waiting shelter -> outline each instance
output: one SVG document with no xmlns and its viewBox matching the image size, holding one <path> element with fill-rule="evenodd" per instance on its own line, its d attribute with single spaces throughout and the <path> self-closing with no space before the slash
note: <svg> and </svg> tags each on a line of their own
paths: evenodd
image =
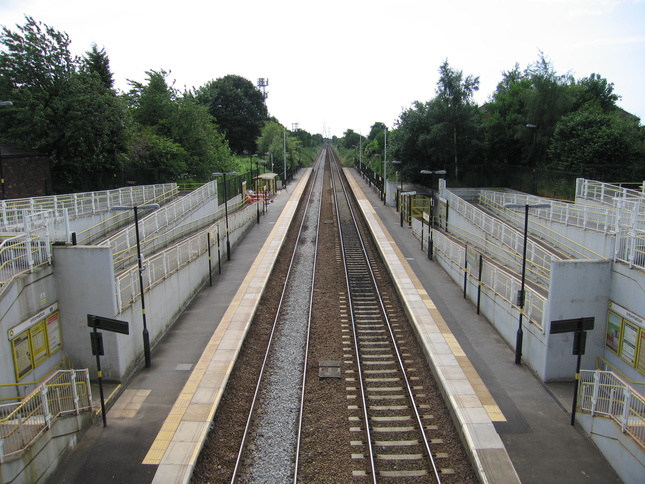
<svg viewBox="0 0 645 484">
<path fill-rule="evenodd" d="M 265 197 L 270 199 L 274 197 L 277 191 L 276 184 L 277 179 L 278 175 L 275 173 L 264 173 L 255 178 L 255 189 L 256 193 L 261 194 Z"/>
</svg>

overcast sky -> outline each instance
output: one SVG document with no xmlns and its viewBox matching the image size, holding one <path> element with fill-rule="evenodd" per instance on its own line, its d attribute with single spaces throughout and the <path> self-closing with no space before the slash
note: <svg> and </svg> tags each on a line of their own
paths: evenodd
<svg viewBox="0 0 645 484">
<path fill-rule="evenodd" d="M 270 113 L 291 130 L 293 122 L 309 132 L 341 136 L 349 128 L 366 135 L 374 121 L 393 127 L 401 112 L 415 101 L 426 101 L 434 97 L 439 67 L 446 58 L 453 68 L 480 77 L 480 88 L 475 100 L 481 104 L 491 96 L 503 73 L 518 63 L 522 69 L 536 61 L 541 50 L 560 74 L 571 72 L 577 79 L 597 72 L 615 84 L 615 93 L 623 97 L 618 105 L 645 120 L 645 0 L 386 0 L 270 0 L 184 0 L 173 2 L 153 0 L 0 0 L 0 24 L 16 31 L 16 24 L 24 25 L 25 14 L 70 35 L 72 53 L 82 55 L 94 43 L 107 52 L 118 89 L 127 90 L 127 79 L 145 81 L 145 70 L 168 70 L 178 89 L 197 87 L 230 73 L 242 76 L 256 84 L 258 78 L 269 78 L 267 105 Z"/>
</svg>

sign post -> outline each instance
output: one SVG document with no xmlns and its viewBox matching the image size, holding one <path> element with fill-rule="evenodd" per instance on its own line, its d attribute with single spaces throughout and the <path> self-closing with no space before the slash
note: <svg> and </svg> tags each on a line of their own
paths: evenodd
<svg viewBox="0 0 645 484">
<path fill-rule="evenodd" d="M 100 358 L 104 353 L 102 334 L 98 332 L 99 329 L 124 334 L 129 334 L 129 323 L 123 321 L 105 318 L 88 314 L 87 316 L 88 326 L 92 328 L 91 341 L 92 352 L 96 357 L 97 370 L 100 398 L 103 426 L 106 427 L 106 415 L 104 399 L 104 395 L 102 381 L 102 373 L 100 363 Z"/>
<path fill-rule="evenodd" d="M 551 326 L 550 334 L 557 334 L 561 333 L 574 332 L 574 337 L 572 354 L 577 356 L 576 370 L 574 388 L 573 401 L 571 415 L 571 425 L 575 425 L 575 416 L 577 404 L 577 399 L 580 375 L 581 359 L 585 352 L 586 340 L 586 331 L 594 328 L 595 317 L 583 317 L 581 318 L 564 320 L 552 321 Z"/>
</svg>

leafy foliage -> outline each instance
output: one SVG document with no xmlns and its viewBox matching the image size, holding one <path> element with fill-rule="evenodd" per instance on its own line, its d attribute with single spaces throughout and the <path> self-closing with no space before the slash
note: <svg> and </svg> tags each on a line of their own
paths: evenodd
<svg viewBox="0 0 645 484">
<path fill-rule="evenodd" d="M 580 177 L 617 180 L 633 178 L 637 168 L 642 169 L 642 136 L 636 123 L 615 112 L 610 114 L 604 113 L 597 103 L 590 103 L 584 108 L 566 115 L 558 122 L 549 150 L 552 165 L 558 169 L 569 172 L 577 173 Z M 638 148 L 641 144 L 640 157 Z"/>
<path fill-rule="evenodd" d="M 73 57 L 69 51 L 70 40 L 67 35 L 27 17 L 25 25 L 13 31 L 3 27 L 0 43 L 6 48 L 0 54 L 0 97 L 13 101 L 12 108 L 3 113 L 1 129 L 5 140 L 47 154 L 51 159 L 55 190 L 66 191 L 95 189 L 113 185 L 115 172 L 118 168 L 118 154 L 123 149 L 124 135 L 122 125 L 124 106 L 113 91 L 108 89 L 96 73 L 81 69 L 81 60 Z"/>
<path fill-rule="evenodd" d="M 211 172 L 227 170 L 232 161 L 224 136 L 219 133 L 206 107 L 199 105 L 192 94 L 188 93 L 181 97 L 167 82 L 168 72 L 163 71 L 148 71 L 147 83 L 131 82 L 132 88 L 129 98 L 132 117 L 135 121 L 129 150 L 131 163 L 127 170 L 129 179 L 140 180 L 160 179 L 166 181 L 176 180 L 180 177 L 196 179 L 207 179 Z M 145 153 L 146 147 L 151 153 Z"/>
<path fill-rule="evenodd" d="M 245 150 L 250 151 L 255 151 L 255 142 L 267 117 L 267 110 L 264 101 L 264 95 L 249 81 L 241 76 L 233 75 L 228 75 L 213 81 L 211 81 L 195 91 L 197 102 L 207 107 L 209 112 L 215 119 L 219 127 L 225 134 L 231 149 L 237 153 L 241 153 Z"/>
</svg>

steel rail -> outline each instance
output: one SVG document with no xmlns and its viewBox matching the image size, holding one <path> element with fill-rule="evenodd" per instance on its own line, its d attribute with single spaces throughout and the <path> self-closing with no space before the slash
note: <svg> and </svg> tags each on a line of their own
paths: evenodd
<svg viewBox="0 0 645 484">
<path fill-rule="evenodd" d="M 297 437 L 295 453 L 294 472 L 293 484 L 297 484 L 299 459 L 300 455 L 300 450 L 302 431 L 302 423 L 304 411 L 304 406 L 306 383 L 311 325 L 313 310 L 314 293 L 316 269 L 317 265 L 318 243 L 320 228 L 320 216 L 322 212 L 322 197 L 318 209 L 318 220 L 315 237 L 316 241 L 313 258 L 314 262 L 313 267 L 312 281 L 309 298 L 309 309 L 307 323 L 307 329 L 305 349 L 305 353 L 303 361 L 303 372 L 301 386 L 301 396 L 298 419 Z M 318 169 L 322 171 L 323 181 L 324 182 L 325 163 L 323 158 L 321 165 Z M 328 148 L 324 148 L 326 153 Z M 312 185 L 312 193 L 314 188 Z"/>
<path fill-rule="evenodd" d="M 279 322 L 281 310 L 287 291 L 288 283 L 295 261 L 306 216 L 303 216 L 298 231 L 297 240 L 293 250 L 279 302 L 266 350 L 261 367 L 246 423 L 231 480 L 232 484 L 236 483 L 239 476 L 240 469 L 253 418 L 256 408 L 265 372 L 274 340 L 274 338 Z M 321 163 L 319 163 L 316 168 L 312 177 L 313 181 L 310 188 L 304 212 L 306 214 L 312 199 L 314 191 L 315 179 L 319 172 Z"/>
<path fill-rule="evenodd" d="M 351 294 L 351 287 L 349 277 L 349 270 L 347 264 L 347 256 L 346 252 L 340 213 L 338 209 L 338 198 L 334 173 L 332 168 L 332 189 L 336 210 L 337 223 L 339 231 L 342 258 L 344 267 L 346 285 L 348 294 L 348 300 L 349 312 L 354 341 L 354 347 L 357 364 L 358 381 L 360 386 L 360 393 L 362 404 L 364 424 L 365 425 L 366 443 L 369 454 L 369 460 L 373 484 L 377 484 L 377 475 L 373 441 L 370 428 L 366 392 L 364 386 L 362 369 L 360 363 L 361 360 L 356 326 L 355 321 L 354 303 Z M 336 162 L 336 174 L 340 181 L 342 188 L 342 180 L 338 166 Z"/>
<path fill-rule="evenodd" d="M 401 374 L 404 376 L 406 391 L 414 413 L 417 425 L 423 440 L 423 445 L 427 458 L 431 465 L 433 473 L 437 483 L 441 483 L 441 478 L 425 432 L 423 423 L 408 375 L 405 369 L 402 356 L 396 340 L 381 292 L 378 287 L 376 277 L 369 261 L 369 257 L 357 220 L 357 216 L 352 206 L 348 188 L 342 177 L 338 161 L 336 167 L 343 191 L 362 250 L 365 262 L 370 275 L 373 288 L 378 298 L 380 308 L 386 324 Z M 371 436 L 369 429 L 365 392 L 359 363 L 358 367 L 361 390 L 363 400 L 366 430 L 369 440 L 370 457 L 373 474 L 373 482 L 376 482 L 375 467 Z M 352 297 L 350 291 L 350 311 L 354 335 L 355 347 L 357 358 L 360 358 L 360 353 L 354 320 Z M 346 278 L 349 292 L 350 289 L 346 266 Z M 340 218 L 338 214 L 339 228 L 342 234 L 342 228 L 340 224 Z M 345 263 L 345 254 L 343 249 L 343 260 Z M 334 189 L 334 196 L 337 197 L 337 193 Z M 341 234 L 341 245 L 343 243 Z"/>
</svg>

